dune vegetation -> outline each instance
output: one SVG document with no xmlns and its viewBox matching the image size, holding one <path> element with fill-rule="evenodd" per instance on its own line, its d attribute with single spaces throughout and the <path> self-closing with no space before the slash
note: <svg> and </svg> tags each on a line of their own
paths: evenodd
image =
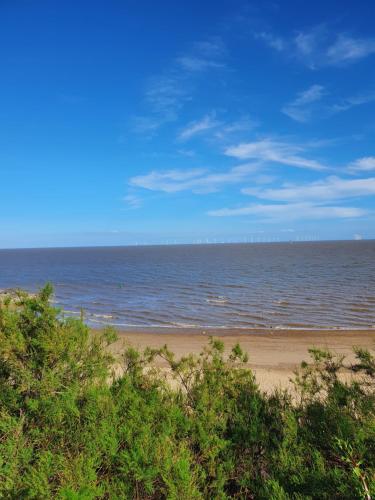
<svg viewBox="0 0 375 500">
<path fill-rule="evenodd" d="M 369 499 L 375 496 L 375 359 L 369 351 L 356 349 L 356 364 L 346 366 L 345 360 L 323 350 L 311 350 L 311 361 L 302 364 L 294 380 L 294 392 L 282 391 L 266 394 L 261 391 L 251 370 L 243 366 L 247 356 L 237 345 L 227 357 L 219 340 L 211 339 L 201 356 L 190 356 L 177 361 L 167 348 L 140 352 L 132 348 L 123 349 L 121 376 L 114 368 L 114 361 L 108 348 L 117 336 L 111 328 L 95 336 L 81 320 L 65 318 L 50 303 L 52 288 L 47 286 L 34 297 L 20 292 L 16 298 L 4 300 L 0 306 L 0 498 L 15 499 L 163 499 L 223 499 L 228 498 L 261 499 Z M 163 374 L 152 368 L 152 360 L 157 356 L 165 357 L 178 383 L 170 384 Z M 350 369 L 354 376 L 342 378 L 340 372 Z"/>
</svg>

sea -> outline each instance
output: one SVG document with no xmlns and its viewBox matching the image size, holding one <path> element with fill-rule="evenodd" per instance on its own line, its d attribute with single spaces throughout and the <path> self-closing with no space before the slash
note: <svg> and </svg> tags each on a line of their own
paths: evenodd
<svg viewBox="0 0 375 500">
<path fill-rule="evenodd" d="M 283 329 L 322 329 L 327 328 L 360 329 L 375 328 L 375 241 L 318 242 L 229 244 L 64 248 L 0 250 L 0 290 L 21 288 L 34 293 L 48 281 L 54 285 L 54 303 L 61 308 L 61 315 L 82 316 L 90 326 L 114 325 L 122 329 L 141 328 L 227 328 L 250 329 L 268 328 Z"/>
</svg>

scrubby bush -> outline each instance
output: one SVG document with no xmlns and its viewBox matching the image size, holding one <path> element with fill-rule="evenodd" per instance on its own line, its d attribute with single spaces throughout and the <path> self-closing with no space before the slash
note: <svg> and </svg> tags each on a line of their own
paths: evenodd
<svg viewBox="0 0 375 500">
<path fill-rule="evenodd" d="M 350 366 L 327 351 L 311 350 L 312 362 L 303 363 L 294 380 L 295 392 L 282 391 L 266 394 L 260 390 L 252 373 L 245 365 L 247 357 L 237 345 L 227 357 L 220 341 L 212 339 L 200 356 L 190 356 L 177 360 L 168 349 L 138 351 L 130 347 L 123 352 L 121 376 L 113 372 L 114 360 L 108 348 L 117 337 L 111 329 L 94 334 L 79 319 L 63 318 L 58 310 L 50 305 L 51 287 L 47 286 L 35 297 L 20 292 L 15 300 L 4 301 L 0 306 L 0 498 L 17 499 L 149 499 L 219 499 L 232 498 L 255 499 L 370 499 L 375 493 L 375 360 L 369 351 L 356 349 L 356 364 Z M 170 385 L 163 374 L 151 369 L 153 359 L 159 355 L 165 359 L 178 383 Z M 355 375 L 343 378 L 342 373 L 349 370 Z"/>
</svg>

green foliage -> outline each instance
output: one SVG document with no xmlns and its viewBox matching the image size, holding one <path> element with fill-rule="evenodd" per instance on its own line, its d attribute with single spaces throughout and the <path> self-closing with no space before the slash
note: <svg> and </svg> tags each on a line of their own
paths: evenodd
<svg viewBox="0 0 375 500">
<path fill-rule="evenodd" d="M 117 336 L 109 329 L 100 334 L 90 332 L 81 320 L 66 319 L 50 305 L 51 287 L 47 286 L 35 297 L 20 292 L 14 300 L 4 300 L 0 305 L 0 499 L 44 499 L 55 498 L 68 500 L 97 499 L 222 499 L 229 498 L 286 500 L 291 499 L 369 499 L 375 496 L 375 359 L 369 351 L 355 348 L 356 363 L 346 367 L 345 360 L 325 350 L 311 349 L 311 363 L 303 363 L 294 380 L 296 393 L 278 391 L 267 395 L 259 389 L 253 374 L 245 365 L 248 357 L 237 344 L 227 356 L 223 343 L 212 338 L 199 356 L 190 355 L 177 360 L 167 347 L 158 350 L 148 349 L 142 352 L 130 347 L 123 352 L 121 376 L 113 371 L 114 361 L 108 348 Z M 175 383 L 166 382 L 165 374 L 152 368 L 152 362 L 158 356 L 166 361 Z"/>
</svg>

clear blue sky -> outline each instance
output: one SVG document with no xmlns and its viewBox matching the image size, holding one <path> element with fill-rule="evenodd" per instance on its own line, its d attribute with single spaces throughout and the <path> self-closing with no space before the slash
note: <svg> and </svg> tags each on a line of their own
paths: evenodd
<svg viewBox="0 0 375 500">
<path fill-rule="evenodd" d="M 1 75 L 0 82 L 0 247 L 93 245 L 249 239 L 280 240 L 312 238 L 375 238 L 375 33 L 373 0 L 353 1 L 186 1 L 4 0 L 0 2 Z"/>
</svg>

